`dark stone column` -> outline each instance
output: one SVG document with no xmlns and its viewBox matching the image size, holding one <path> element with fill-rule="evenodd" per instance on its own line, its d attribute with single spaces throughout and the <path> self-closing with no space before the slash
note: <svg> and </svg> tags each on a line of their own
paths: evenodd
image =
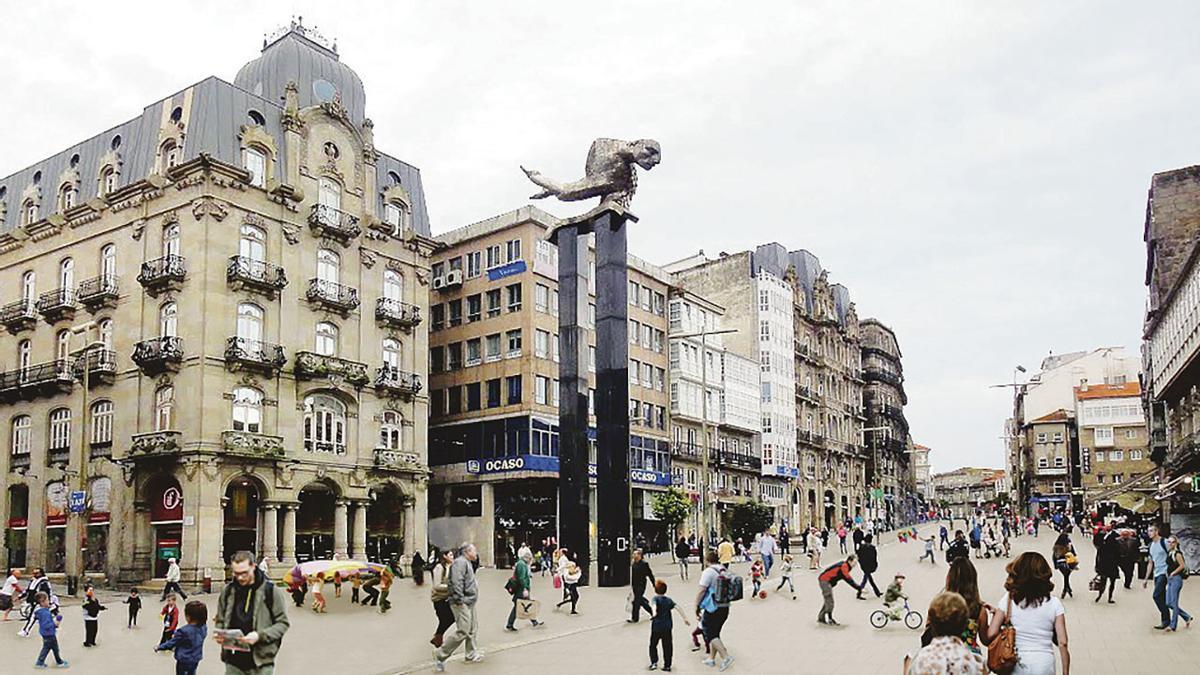
<svg viewBox="0 0 1200 675">
<path fill-rule="evenodd" d="M 628 377 L 628 267 L 625 214 L 603 209 L 592 221 L 596 238 L 597 354 L 597 391 L 595 409 L 597 420 L 597 493 L 598 563 L 599 585 L 603 587 L 625 586 L 630 583 L 631 498 L 629 476 L 629 437 L 630 431 Z"/>
<path fill-rule="evenodd" d="M 589 449 L 587 434 L 588 412 L 588 388 L 587 373 L 588 353 L 586 330 L 579 325 L 579 314 L 588 310 L 588 267 L 586 230 L 581 234 L 579 225 L 566 225 L 554 234 L 558 248 L 559 331 L 560 351 L 559 378 L 559 533 L 560 545 L 576 555 L 582 572 L 580 584 L 589 584 L 591 554 L 590 543 L 589 481 L 588 477 Z"/>
</svg>

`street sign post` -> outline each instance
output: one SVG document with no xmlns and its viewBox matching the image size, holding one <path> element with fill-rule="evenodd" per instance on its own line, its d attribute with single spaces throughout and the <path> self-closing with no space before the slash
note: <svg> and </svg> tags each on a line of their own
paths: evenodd
<svg viewBox="0 0 1200 675">
<path fill-rule="evenodd" d="M 70 492 L 68 501 L 69 511 L 76 514 L 83 513 L 85 509 L 86 501 L 86 491 L 73 491 Z"/>
</svg>

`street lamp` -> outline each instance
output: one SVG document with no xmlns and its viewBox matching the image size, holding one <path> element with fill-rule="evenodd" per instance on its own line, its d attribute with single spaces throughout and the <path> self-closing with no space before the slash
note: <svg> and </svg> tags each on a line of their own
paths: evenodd
<svg viewBox="0 0 1200 675">
<path fill-rule="evenodd" d="M 707 539 L 711 547 L 711 538 L 709 534 L 707 513 L 708 499 L 708 438 L 707 345 L 707 337 L 711 335 L 720 335 L 736 333 L 737 329 L 710 330 L 706 328 L 698 332 L 668 335 L 668 340 L 680 340 L 700 337 L 701 347 L 701 362 L 702 408 L 701 413 L 702 423 L 701 444 L 702 469 L 700 479 L 700 528 L 702 537 Z"/>
<path fill-rule="evenodd" d="M 87 486 L 90 377 L 90 354 L 96 349 L 105 349 L 108 345 L 99 339 L 88 343 L 79 350 L 71 351 L 68 356 L 82 359 L 82 366 L 78 373 L 82 380 L 82 402 L 81 427 L 78 434 L 79 439 L 79 451 L 75 461 L 76 491 L 86 493 Z M 77 595 L 79 582 L 85 571 L 84 551 L 87 526 L 84 509 L 68 514 L 69 526 L 74 525 L 75 531 L 66 538 L 75 544 L 67 553 L 69 562 L 68 577 L 68 595 Z M 85 335 L 98 327 L 94 320 L 70 328 L 71 335 Z M 74 368 L 74 361 L 68 367 Z"/>
</svg>

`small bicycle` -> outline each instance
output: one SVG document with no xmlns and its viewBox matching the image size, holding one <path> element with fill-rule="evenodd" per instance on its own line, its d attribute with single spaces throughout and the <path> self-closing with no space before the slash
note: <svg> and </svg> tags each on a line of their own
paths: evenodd
<svg viewBox="0 0 1200 675">
<path fill-rule="evenodd" d="M 903 607 L 899 607 L 891 608 L 886 610 L 882 609 L 876 610 L 870 614 L 870 622 L 875 628 L 880 629 L 884 628 L 889 621 L 898 621 L 902 620 L 907 627 L 911 629 L 919 629 L 923 624 L 923 618 L 922 614 L 909 608 L 908 600 L 906 598 Z"/>
</svg>

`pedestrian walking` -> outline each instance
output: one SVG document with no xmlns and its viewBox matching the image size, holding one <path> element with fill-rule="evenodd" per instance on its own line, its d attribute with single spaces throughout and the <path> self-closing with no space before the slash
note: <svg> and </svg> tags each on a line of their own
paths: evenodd
<svg viewBox="0 0 1200 675">
<path fill-rule="evenodd" d="M 563 589 L 566 597 L 557 604 L 555 609 L 569 603 L 571 606 L 570 614 L 578 614 L 577 609 L 577 605 L 579 598 L 578 586 L 582 576 L 582 570 L 574 561 L 568 561 L 566 569 L 561 576 L 563 585 Z"/>
<path fill-rule="evenodd" d="M 680 577 L 684 580 L 688 579 L 689 564 L 688 560 L 691 553 L 691 548 L 684 537 L 680 537 L 675 547 L 675 556 L 680 569 Z"/>
<path fill-rule="evenodd" d="M 1183 617 L 1186 627 L 1190 627 L 1192 620 L 1192 616 L 1180 607 L 1180 596 L 1187 573 L 1186 561 L 1177 537 L 1173 535 L 1168 538 L 1168 574 L 1166 594 L 1166 603 L 1171 613 L 1169 631 L 1176 631 L 1179 617 Z"/>
<path fill-rule="evenodd" d="M 981 655 L 968 649 L 960 636 L 971 614 L 964 599 L 954 592 L 942 592 L 932 600 L 927 611 L 927 621 L 930 643 L 922 648 L 911 661 L 906 663 L 904 672 L 910 675 L 940 675 L 951 673 L 966 675 L 985 675 L 987 671 L 986 664 Z"/>
<path fill-rule="evenodd" d="M 756 560 L 751 564 L 750 573 L 752 584 L 752 590 L 751 600 L 759 597 L 763 581 L 764 566 L 761 560 Z"/>
<path fill-rule="evenodd" d="M 263 574 L 267 579 L 270 579 L 269 560 L 269 556 L 263 556 L 258 562 L 257 567 Z M 186 605 L 185 607 L 185 619 L 186 617 Z"/>
<path fill-rule="evenodd" d="M 436 559 L 436 563 L 431 571 L 431 600 L 438 622 L 430 642 L 435 648 L 443 644 L 444 634 L 450 625 L 454 623 L 454 616 L 449 601 L 449 577 L 453 559 L 451 551 L 444 551 Z"/>
<path fill-rule="evenodd" d="M 970 554 L 968 544 L 965 536 L 962 530 L 957 530 L 955 534 L 955 539 L 950 545 L 946 552 L 946 560 L 948 564 L 952 563 L 956 558 L 969 558 Z"/>
<path fill-rule="evenodd" d="M 142 601 L 137 588 L 133 586 L 130 590 L 129 596 L 121 602 L 127 605 L 128 613 L 128 617 L 127 628 L 137 628 L 137 618 L 142 605 Z"/>
<path fill-rule="evenodd" d="M 723 537 L 717 547 L 717 551 L 720 562 L 727 570 L 732 561 L 735 553 L 735 548 L 733 544 L 727 537 Z"/>
<path fill-rule="evenodd" d="M 162 627 L 162 633 L 160 637 L 159 644 L 166 642 L 172 637 L 178 625 L 179 613 L 176 601 L 176 596 L 172 593 L 167 596 L 166 603 L 163 607 L 160 613 L 160 619 Z"/>
<path fill-rule="evenodd" d="M 1120 549 L 1117 543 L 1118 535 L 1110 530 L 1104 534 L 1097 549 L 1095 570 L 1100 580 L 1097 596 L 1094 601 L 1098 603 L 1104 594 L 1106 585 L 1108 590 L 1108 604 L 1115 604 L 1112 594 L 1119 576 L 1119 565 Z"/>
<path fill-rule="evenodd" d="M 562 593 L 561 602 L 569 601 L 569 592 L 562 580 L 565 576 L 568 568 L 573 562 L 567 549 L 563 548 L 555 551 L 553 555 L 556 573 L 560 584 Z"/>
<path fill-rule="evenodd" d="M 833 625 L 839 625 L 832 615 L 835 605 L 833 593 L 833 588 L 840 581 L 845 581 L 861 593 L 862 587 L 852 579 L 851 572 L 856 562 L 856 556 L 852 554 L 843 561 L 836 562 L 825 569 L 818 577 L 818 581 L 823 597 L 823 605 L 818 615 L 818 623 Z"/>
<path fill-rule="evenodd" d="M 781 574 L 781 579 L 776 591 L 777 592 L 781 590 L 785 584 L 788 586 L 793 600 L 797 599 L 792 579 L 793 565 L 793 557 L 789 554 L 783 555 L 783 562 L 780 568 Z"/>
<path fill-rule="evenodd" d="M 791 534 L 786 525 L 782 525 L 779 531 L 778 544 L 779 542 L 780 553 L 785 555 L 790 554 L 790 536 Z"/>
<path fill-rule="evenodd" d="M 927 557 L 931 563 L 936 566 L 936 561 L 934 555 L 934 538 L 931 534 L 924 542 L 924 552 L 918 562 L 922 561 Z"/>
<path fill-rule="evenodd" d="M 393 558 L 384 565 L 380 575 L 380 580 L 379 587 L 380 591 L 379 600 L 379 613 L 384 614 L 391 609 L 391 605 L 389 598 L 391 587 L 397 575 L 396 571 L 397 567 L 395 558 Z"/>
<path fill-rule="evenodd" d="M 422 586 L 424 582 L 425 569 L 426 563 L 419 551 L 414 553 L 411 562 L 411 569 L 413 581 L 416 586 Z"/>
<path fill-rule="evenodd" d="M 1056 644 L 1061 657 L 1064 675 L 1070 674 L 1070 656 L 1064 608 L 1059 598 L 1053 597 L 1052 571 L 1046 559 L 1038 552 L 1026 551 L 1007 565 L 1006 592 L 994 606 L 990 624 L 984 637 L 988 643 L 999 634 L 1005 623 L 1011 624 L 1015 631 L 1015 644 L 1018 661 L 1011 675 L 1054 675 L 1057 669 L 1054 651 Z"/>
<path fill-rule="evenodd" d="M 20 581 L 20 570 L 11 567 L 3 585 L 0 589 L 0 609 L 3 613 L 1 621 L 9 621 L 9 615 L 14 605 L 14 599 L 21 596 Z"/>
<path fill-rule="evenodd" d="M 523 547 L 524 556 L 518 558 L 514 567 L 513 574 L 506 585 L 506 589 L 511 595 L 512 605 L 505 629 L 511 632 L 516 632 L 515 622 L 517 618 L 517 601 L 523 599 L 531 599 L 531 577 L 529 564 L 532 559 L 532 551 L 527 547 Z M 531 626 L 536 628 L 543 623 L 535 618 L 530 618 Z"/>
<path fill-rule="evenodd" d="M 108 609 L 101 604 L 95 594 L 94 588 L 89 584 L 85 589 L 85 598 L 82 606 L 85 631 L 85 638 L 83 646 L 88 647 L 96 646 L 96 639 L 98 631 L 98 617 L 100 612 Z"/>
<path fill-rule="evenodd" d="M 650 660 L 649 670 L 654 670 L 658 668 L 658 644 L 662 645 L 663 666 L 662 671 L 669 672 L 672 668 L 673 646 L 673 621 L 672 610 L 678 612 L 685 625 L 691 625 L 681 608 L 666 594 L 668 587 L 665 581 L 658 579 L 655 583 L 654 612 L 651 624 L 651 631 L 649 648 Z"/>
<path fill-rule="evenodd" d="M 39 567 L 33 569 L 30 583 L 24 594 L 29 598 L 36 598 L 38 593 L 43 593 L 47 596 L 51 613 L 55 615 L 59 615 L 59 604 L 58 597 L 53 591 L 50 581 L 46 576 L 43 568 Z M 37 623 L 32 611 L 18 634 L 21 637 L 28 637 Z"/>
<path fill-rule="evenodd" d="M 1134 535 L 1134 531 L 1128 528 L 1122 528 L 1119 532 L 1118 546 L 1119 550 L 1119 566 L 1124 578 L 1124 587 L 1130 590 L 1137 563 L 1140 558 L 1140 543 Z"/>
<path fill-rule="evenodd" d="M 719 593 L 720 588 L 728 584 L 729 575 L 726 567 L 720 564 L 717 552 L 709 550 L 706 554 L 705 560 L 708 566 L 701 575 L 696 599 L 697 617 L 702 617 L 705 643 L 708 649 L 708 658 L 703 661 L 704 665 L 716 666 L 720 657 L 720 670 L 724 671 L 734 662 L 721 637 L 721 632 L 729 616 L 729 601 Z"/>
<path fill-rule="evenodd" d="M 360 601 L 360 591 L 362 584 L 361 574 L 357 572 L 352 573 L 350 578 L 351 590 L 351 598 L 350 602 L 357 605 Z"/>
<path fill-rule="evenodd" d="M 286 600 L 282 592 L 256 568 L 253 555 L 247 551 L 237 551 L 232 556 L 230 565 L 233 578 L 220 592 L 215 620 L 216 640 L 223 648 L 220 656 L 226 665 L 226 675 L 269 675 L 274 672 L 274 665 L 281 641 L 290 626 L 287 614 Z M 240 648 L 249 647 L 248 651 L 225 649 L 226 638 L 224 630 L 241 630 L 242 636 L 237 641 Z"/>
<path fill-rule="evenodd" d="M 341 597 L 343 581 L 340 571 L 335 571 L 332 579 L 335 590 L 335 598 L 339 598 Z"/>
<path fill-rule="evenodd" d="M 856 595 L 857 599 L 863 599 L 862 592 L 869 583 L 877 598 L 882 595 L 872 576 L 878 569 L 878 554 L 877 549 L 873 542 L 873 535 L 866 535 L 857 556 L 859 565 L 864 575 Z"/>
<path fill-rule="evenodd" d="M 989 621 L 989 616 L 986 604 L 982 600 L 978 585 L 978 572 L 968 557 L 957 558 L 949 566 L 945 583 L 945 591 L 955 593 L 961 596 L 968 605 L 968 617 L 966 625 L 960 636 L 967 648 L 976 654 L 981 654 L 980 639 L 981 631 L 986 631 Z M 929 644 L 924 634 L 922 640 L 923 644 Z"/>
<path fill-rule="evenodd" d="M 53 653 L 58 668 L 64 668 L 69 666 L 69 662 L 62 658 L 57 638 L 57 631 L 62 619 L 61 615 L 52 611 L 49 596 L 43 592 L 38 592 L 35 597 L 36 609 L 31 613 L 31 617 L 38 626 L 39 634 L 42 638 L 42 645 L 39 655 L 35 664 L 35 668 L 46 668 L 45 660 L 48 654 Z"/>
<path fill-rule="evenodd" d="M 314 598 L 311 608 L 315 613 L 325 613 L 327 603 L 323 593 L 325 581 L 324 572 L 320 572 L 311 578 L 312 582 L 312 591 Z"/>
<path fill-rule="evenodd" d="M 839 541 L 840 551 L 843 555 L 847 553 L 846 540 L 848 534 L 844 524 L 839 526 L 837 534 Z"/>
<path fill-rule="evenodd" d="M 1075 550 L 1068 534 L 1064 532 L 1059 535 L 1052 550 L 1052 561 L 1055 568 L 1063 575 L 1063 588 L 1060 598 L 1064 599 L 1069 595 L 1073 596 L 1073 591 L 1070 584 L 1070 577 L 1077 564 L 1077 559 Z"/>
<path fill-rule="evenodd" d="M 759 542 L 759 551 L 762 561 L 764 569 L 763 576 L 768 578 L 775 561 L 775 556 L 778 552 L 778 543 L 769 530 L 764 530 L 761 538 Z"/>
<path fill-rule="evenodd" d="M 626 622 L 637 623 L 640 619 L 640 611 L 644 609 L 652 614 L 652 609 L 645 595 L 647 584 L 653 584 L 656 579 L 648 563 L 644 559 L 642 549 L 634 549 L 633 554 L 633 559 L 631 567 L 632 615 Z"/>
<path fill-rule="evenodd" d="M 448 601 L 454 617 L 455 632 L 443 641 L 442 645 L 433 650 L 436 672 L 444 672 L 446 660 L 464 643 L 466 651 L 465 661 L 469 663 L 475 663 L 483 660 L 483 654 L 477 650 L 476 639 L 477 634 L 476 605 L 478 594 L 474 563 L 478 555 L 474 544 L 464 543 L 460 548 L 449 570 L 448 591 Z"/>
<path fill-rule="evenodd" d="M 199 601 L 192 601 L 185 605 L 184 614 L 187 623 L 176 631 L 172 638 L 155 647 L 155 652 L 173 650 L 176 663 L 176 675 L 196 675 L 198 666 L 203 657 L 203 647 L 207 634 L 207 625 L 208 613 L 206 605 Z"/>
<path fill-rule="evenodd" d="M 982 559 L 982 530 L 977 521 L 970 531 L 970 548 L 974 550 L 974 554 L 973 555 L 975 559 Z"/>
<path fill-rule="evenodd" d="M 939 551 L 946 547 L 950 545 L 948 537 L 948 531 L 946 525 L 941 525 L 939 528 Z"/>
<path fill-rule="evenodd" d="M 166 582 L 160 600 L 165 600 L 169 594 L 174 593 L 180 598 L 185 600 L 188 596 L 183 590 L 180 584 L 181 572 L 180 568 L 175 558 L 168 558 L 168 569 L 166 575 Z"/>
<path fill-rule="evenodd" d="M 823 548 L 821 541 L 815 528 L 809 530 L 807 541 L 807 550 L 810 561 L 809 570 L 817 569 L 820 563 L 820 559 Z"/>
</svg>

